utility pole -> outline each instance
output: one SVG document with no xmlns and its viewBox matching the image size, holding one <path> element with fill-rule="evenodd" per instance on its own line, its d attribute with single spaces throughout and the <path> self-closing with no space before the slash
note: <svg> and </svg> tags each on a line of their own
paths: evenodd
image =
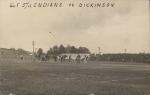
<svg viewBox="0 0 150 95">
<path fill-rule="evenodd" d="M 127 53 L 127 49 L 124 49 L 124 53 L 126 54 Z"/>
<path fill-rule="evenodd" d="M 32 43 L 33 49 L 33 61 L 35 61 L 35 41 L 33 39 Z"/>
<path fill-rule="evenodd" d="M 98 47 L 98 53 L 101 54 L 101 47 Z"/>
<path fill-rule="evenodd" d="M 35 49 L 35 43 L 33 39 L 32 43 L 33 49 L 33 56 L 35 52 L 34 47 Z"/>
</svg>

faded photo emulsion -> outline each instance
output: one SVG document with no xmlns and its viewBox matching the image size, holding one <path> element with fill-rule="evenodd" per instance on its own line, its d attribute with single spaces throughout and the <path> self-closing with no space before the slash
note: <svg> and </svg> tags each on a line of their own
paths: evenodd
<svg viewBox="0 0 150 95">
<path fill-rule="evenodd" d="M 150 35 L 150 0 L 0 0 L 0 95 L 150 95 Z"/>
</svg>

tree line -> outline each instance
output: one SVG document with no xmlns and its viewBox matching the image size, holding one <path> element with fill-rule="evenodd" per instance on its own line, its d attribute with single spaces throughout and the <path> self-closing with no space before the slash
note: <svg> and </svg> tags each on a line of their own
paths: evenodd
<svg viewBox="0 0 150 95">
<path fill-rule="evenodd" d="M 146 63 L 150 63 L 150 54 L 149 53 L 145 54 L 147 53 L 136 53 L 138 54 L 134 53 L 136 54 L 126 53 L 120 53 L 116 54 L 118 53 L 114 54 L 116 53 L 112 54 L 108 53 L 109 54 L 91 54 L 90 56 L 90 60 L 93 61 L 97 60 L 98 61 L 109 61 L 114 62 L 112 61 L 117 62 L 138 62 L 136 63 L 140 62 L 139 63 L 141 62 Z"/>
<path fill-rule="evenodd" d="M 51 48 L 45 53 L 44 53 L 42 48 L 39 48 L 36 54 L 36 56 L 40 58 L 43 54 L 49 57 L 49 56 L 62 54 L 63 53 L 90 53 L 90 50 L 86 47 L 81 47 L 83 46 L 77 47 L 70 45 L 65 46 L 61 44 L 62 45 L 57 46 L 59 45 L 56 45 Z"/>
</svg>

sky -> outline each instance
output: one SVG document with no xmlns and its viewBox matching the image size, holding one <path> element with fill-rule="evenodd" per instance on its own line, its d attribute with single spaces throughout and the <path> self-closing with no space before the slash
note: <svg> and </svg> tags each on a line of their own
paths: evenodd
<svg viewBox="0 0 150 95">
<path fill-rule="evenodd" d="M 73 45 L 77 47 L 82 46 L 89 48 L 91 52 L 96 53 L 98 52 L 98 47 L 101 47 L 101 52 L 106 53 L 122 53 L 126 49 L 128 53 L 136 53 L 143 52 L 150 53 L 150 31 L 149 26 L 150 22 L 149 15 L 149 0 L 73 0 L 32 0 L 0 0 L 0 48 L 22 48 L 29 51 L 32 51 L 32 41 L 35 40 L 35 48 L 43 48 L 46 52 L 51 46 L 58 45 L 62 44 L 66 46 L 69 45 Z M 43 1 L 50 2 L 62 2 L 65 6 L 58 8 L 29 8 L 25 9 L 20 7 L 18 8 L 9 8 L 10 3 L 15 2 L 23 2 L 26 1 L 36 2 L 34 1 L 43 2 Z M 116 5 L 112 8 L 101 7 L 99 8 L 80 8 L 76 6 L 74 7 L 68 7 L 67 4 L 71 2 L 76 5 L 81 2 L 84 3 L 91 3 L 96 2 L 101 3 L 112 2 Z M 52 32 L 54 36 L 53 36 L 48 32 Z"/>
</svg>

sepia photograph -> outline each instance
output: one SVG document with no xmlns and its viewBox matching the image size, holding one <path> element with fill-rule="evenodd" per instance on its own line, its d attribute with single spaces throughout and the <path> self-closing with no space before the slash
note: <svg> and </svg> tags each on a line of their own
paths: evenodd
<svg viewBox="0 0 150 95">
<path fill-rule="evenodd" d="M 150 0 L 0 0 L 0 95 L 150 95 Z"/>
</svg>

